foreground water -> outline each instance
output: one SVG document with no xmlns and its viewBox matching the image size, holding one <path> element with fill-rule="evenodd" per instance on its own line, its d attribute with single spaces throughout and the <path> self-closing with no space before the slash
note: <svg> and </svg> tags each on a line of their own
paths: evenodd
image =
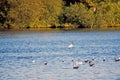
<svg viewBox="0 0 120 80">
<path fill-rule="evenodd" d="M 96 31 L 88 32 L 70 31 L 50 32 L 31 32 L 27 31 L 29 32 L 0 32 L 0 80 L 120 80 L 120 62 L 115 62 L 114 58 L 119 57 L 120 57 L 120 31 Z M 83 64 L 79 65 L 79 69 L 73 69 L 73 64 L 77 61 L 83 62 Z M 92 61 L 95 65 L 90 67 L 89 64 L 84 62 L 85 59 L 88 59 Z M 68 45 L 73 42 L 73 48 L 68 49 Z M 93 62 L 92 58 L 94 57 L 96 58 Z M 43 64 L 47 61 L 47 65 Z M 105 58 L 105 61 L 102 60 Z"/>
</svg>

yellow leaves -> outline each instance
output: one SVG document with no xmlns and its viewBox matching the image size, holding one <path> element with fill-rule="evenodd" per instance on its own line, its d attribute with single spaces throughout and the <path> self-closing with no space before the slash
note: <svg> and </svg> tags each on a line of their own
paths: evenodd
<svg viewBox="0 0 120 80">
<path fill-rule="evenodd" d="M 53 1 L 49 0 L 21 0 L 17 2 L 19 3 L 16 7 L 15 9 L 14 7 L 12 11 L 12 8 L 10 12 L 11 14 L 9 15 L 16 19 L 16 24 L 19 23 L 21 23 L 22 26 L 25 22 L 27 25 L 33 26 L 33 27 L 37 26 L 37 27 L 41 26 L 45 25 L 43 26 L 48 26 L 52 24 L 54 24 L 59 20 L 57 20 L 59 15 L 61 14 L 62 8 L 62 0 L 58 0 L 54 1 L 54 0 Z M 59 1 L 59 5 L 58 3 Z M 14 13 L 16 14 L 13 14 Z"/>
<path fill-rule="evenodd" d="M 44 26 L 49 27 L 52 25 L 61 25 L 66 26 L 81 25 L 81 24 L 86 26 L 98 26 L 103 25 L 105 26 L 109 24 L 111 25 L 116 24 L 120 24 L 120 17 L 119 19 L 120 13 L 120 1 L 114 2 L 113 2 L 109 0 L 100 1 L 96 0 L 84 0 L 85 2 L 83 3 L 82 1 L 79 3 L 70 4 L 70 6 L 65 6 L 63 0 L 8 0 L 8 2 L 10 5 L 10 10 L 8 15 L 6 16 L 9 18 L 9 22 L 20 27 L 28 27 L 26 26 L 35 27 L 40 27 Z M 6 17 L 3 12 L 2 14 L 0 11 L 0 14 L 5 16 Z"/>
</svg>

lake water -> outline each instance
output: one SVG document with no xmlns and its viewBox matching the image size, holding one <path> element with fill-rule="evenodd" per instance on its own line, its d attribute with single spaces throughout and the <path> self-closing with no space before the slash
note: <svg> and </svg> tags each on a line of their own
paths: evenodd
<svg viewBox="0 0 120 80">
<path fill-rule="evenodd" d="M 115 63 L 115 58 L 120 57 L 120 31 L 90 31 L 86 32 L 80 31 L 64 31 L 48 32 L 28 31 L 14 32 L 8 31 L 10 32 L 4 31 L 6 32 L 0 32 L 0 80 L 120 80 L 120 61 L 116 62 Z M 76 61 L 80 62 L 84 63 L 80 65 L 78 69 L 73 69 L 73 65 L 74 65 Z M 88 59 L 92 61 L 95 65 L 90 67 L 89 64 L 84 62 L 85 58 L 86 59 Z M 71 43 L 73 43 L 73 47 L 69 49 L 68 46 Z M 93 62 L 92 58 L 94 57 L 96 58 Z M 47 65 L 45 65 L 45 62 L 47 62 Z M 105 58 L 105 61 L 102 60 Z"/>
</svg>

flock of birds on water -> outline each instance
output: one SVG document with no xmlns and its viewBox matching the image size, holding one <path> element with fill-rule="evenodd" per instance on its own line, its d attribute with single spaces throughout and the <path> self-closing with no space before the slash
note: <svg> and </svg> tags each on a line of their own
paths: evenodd
<svg viewBox="0 0 120 80">
<path fill-rule="evenodd" d="M 84 63 L 88 63 L 90 67 L 94 66 L 95 65 L 93 61 L 97 58 L 95 57 L 91 58 L 93 59 L 86 59 L 83 61 L 76 61 L 73 66 L 73 69 L 78 69 L 80 64 L 81 65 Z M 74 47 L 73 43 L 72 43 L 68 45 L 68 47 L 69 49 Z M 120 57 L 117 57 L 117 59 L 116 57 L 114 61 L 116 62 L 120 62 Z M 48 65 L 48 62 L 44 62 L 44 65 Z M 32 63 L 35 63 L 37 61 L 33 60 L 32 59 Z M 103 58 L 103 61 L 106 61 L 106 58 Z M 74 61 L 73 58 L 72 61 Z M 64 62 L 63 60 L 62 62 Z"/>
</svg>

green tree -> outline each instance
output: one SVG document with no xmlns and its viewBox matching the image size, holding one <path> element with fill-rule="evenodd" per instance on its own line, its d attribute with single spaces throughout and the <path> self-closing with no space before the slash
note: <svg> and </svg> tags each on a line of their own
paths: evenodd
<svg viewBox="0 0 120 80">
<path fill-rule="evenodd" d="M 7 17 L 9 10 L 10 6 L 7 0 L 1 0 L 0 3 L 0 29 L 1 27 L 8 28 L 10 27 L 6 26 L 7 25 L 6 22 L 7 21 Z M 5 24 L 6 24 L 6 25 L 5 26 Z"/>
<path fill-rule="evenodd" d="M 87 28 L 85 27 L 92 28 L 106 28 L 112 26 L 112 27 L 116 26 L 119 27 L 120 25 L 120 1 L 118 0 L 1 0 L 0 3 L 0 26 L 5 26 L 2 28 L 18 28 L 16 29 L 23 28 L 35 28 L 48 27 L 55 26 L 53 27 L 60 26 L 66 26 L 70 28 L 75 26 L 76 27 L 80 27 Z"/>
<path fill-rule="evenodd" d="M 39 27 L 50 27 L 52 24 L 57 25 L 58 25 L 58 16 L 61 14 L 62 10 L 62 4 L 63 6 L 62 0 L 50 1 L 52 0 L 14 0 L 14 1 L 12 0 L 8 2 L 11 4 L 11 8 L 9 13 L 10 23 L 12 23 L 13 26 L 18 26 L 19 28 L 34 27 L 34 28 Z"/>
<path fill-rule="evenodd" d="M 45 25 L 46 27 L 49 26 L 47 27 L 54 25 L 58 26 L 59 24 L 59 15 L 61 15 L 63 11 L 62 6 L 63 8 L 63 1 L 61 0 L 45 0 L 43 1 L 45 6 L 43 16 L 41 21 L 43 21 L 41 22 L 47 25 Z"/>
<path fill-rule="evenodd" d="M 88 10 L 86 6 L 84 4 L 80 3 L 79 4 L 77 3 L 73 4 L 71 4 L 70 7 L 65 7 L 64 15 L 65 17 L 63 18 L 66 18 L 62 20 L 64 20 L 64 23 L 68 23 L 82 27 L 92 27 L 94 24 L 94 19 L 95 21 L 94 16 L 94 12 L 92 10 Z M 81 25 L 83 26 L 80 26 Z"/>
<path fill-rule="evenodd" d="M 14 28 L 22 28 L 30 26 L 31 21 L 35 18 L 38 17 L 38 19 L 41 12 L 42 6 L 38 6 L 41 5 L 42 5 L 41 0 L 40 1 L 38 0 L 9 0 L 9 2 L 11 5 L 10 11 L 9 14 L 9 22 L 10 22 L 13 27 L 14 25 Z"/>
<path fill-rule="evenodd" d="M 117 23 L 118 25 L 120 20 L 118 16 L 120 15 L 120 7 L 119 2 L 115 3 L 117 2 L 114 3 L 111 1 L 107 2 L 101 2 L 97 4 L 97 10 L 95 16 L 96 21 L 95 19 L 96 23 L 95 22 L 96 26 L 104 28 L 107 27 L 111 26 L 115 26 Z"/>
</svg>

